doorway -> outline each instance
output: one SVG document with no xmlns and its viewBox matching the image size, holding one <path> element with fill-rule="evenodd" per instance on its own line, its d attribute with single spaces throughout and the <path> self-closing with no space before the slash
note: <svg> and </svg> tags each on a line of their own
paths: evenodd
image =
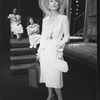
<svg viewBox="0 0 100 100">
<path fill-rule="evenodd" d="M 81 33 L 79 32 L 83 32 L 84 28 L 84 24 L 85 10 L 85 4 L 86 0 L 70 0 L 70 9 L 69 7 L 70 11 L 70 30 L 71 36 L 77 36 L 77 35 Z"/>
<path fill-rule="evenodd" d="M 38 0 L 11 0 L 10 4 L 8 1 L 7 3 L 9 6 L 10 7 L 6 6 L 9 8 L 7 12 L 8 14 L 13 12 L 11 11 L 15 8 L 17 8 L 17 12 L 20 16 L 21 14 L 21 23 L 23 27 L 24 33 L 22 34 L 22 38 L 27 38 L 28 37 L 27 34 L 26 30 L 27 24 L 27 18 L 30 16 L 34 18 L 35 23 L 38 23 L 40 26 L 40 30 L 41 32 L 41 27 L 42 23 L 41 25 L 43 16 L 42 10 L 39 8 Z"/>
</svg>

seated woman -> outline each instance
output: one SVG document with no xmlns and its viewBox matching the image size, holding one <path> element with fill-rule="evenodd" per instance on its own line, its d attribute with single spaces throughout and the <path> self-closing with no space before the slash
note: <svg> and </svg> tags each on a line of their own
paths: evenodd
<svg viewBox="0 0 100 100">
<path fill-rule="evenodd" d="M 11 31 L 15 36 L 16 34 L 17 39 L 20 39 L 21 35 L 23 32 L 23 28 L 21 24 L 21 16 L 17 14 L 16 15 L 17 9 L 15 7 L 13 10 L 13 14 L 9 14 L 7 18 L 10 19 L 10 23 Z"/>
<path fill-rule="evenodd" d="M 28 36 L 29 36 L 29 40 L 30 44 L 29 48 L 34 48 L 32 47 L 36 48 L 37 44 L 41 43 L 40 42 L 40 39 L 41 35 L 37 33 L 39 33 L 39 28 L 40 26 L 38 24 L 34 23 L 34 21 L 32 17 L 29 17 L 28 20 L 28 26 L 26 27 Z"/>
</svg>

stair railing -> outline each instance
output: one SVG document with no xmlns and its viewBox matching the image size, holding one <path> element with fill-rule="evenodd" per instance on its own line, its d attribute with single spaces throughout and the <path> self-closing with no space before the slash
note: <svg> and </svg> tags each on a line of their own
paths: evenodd
<svg viewBox="0 0 100 100">
<path fill-rule="evenodd" d="M 73 26 L 73 31 L 74 35 L 72 36 L 79 36 L 83 35 L 84 25 L 85 12 L 82 13 L 74 19 Z M 82 26 L 81 28 L 79 27 Z M 76 24 L 76 22 L 77 22 L 77 23 Z M 80 24 L 81 24 L 81 25 L 80 26 Z M 80 32 L 81 32 L 81 33 L 80 34 Z"/>
<path fill-rule="evenodd" d="M 76 34 L 73 35 L 76 36 L 83 36 L 83 32 L 84 28 L 80 29 Z"/>
</svg>

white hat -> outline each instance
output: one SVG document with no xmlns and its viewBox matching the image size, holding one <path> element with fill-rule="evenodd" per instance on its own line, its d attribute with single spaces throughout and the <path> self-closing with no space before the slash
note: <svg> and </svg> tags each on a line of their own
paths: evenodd
<svg viewBox="0 0 100 100">
<path fill-rule="evenodd" d="M 47 4 L 47 0 L 39 0 L 39 6 L 46 15 L 50 15 L 50 11 L 48 9 Z M 60 7 L 58 12 L 61 14 L 63 14 L 66 6 L 66 0 L 60 0 Z"/>
</svg>

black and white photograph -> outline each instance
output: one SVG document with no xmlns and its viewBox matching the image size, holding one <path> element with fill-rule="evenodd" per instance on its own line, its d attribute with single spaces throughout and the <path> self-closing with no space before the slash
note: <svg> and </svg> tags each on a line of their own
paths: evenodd
<svg viewBox="0 0 100 100">
<path fill-rule="evenodd" d="M 99 100 L 100 93 L 98 85 L 99 84 L 97 58 L 97 0 L 0 0 L 0 100 Z"/>
</svg>

